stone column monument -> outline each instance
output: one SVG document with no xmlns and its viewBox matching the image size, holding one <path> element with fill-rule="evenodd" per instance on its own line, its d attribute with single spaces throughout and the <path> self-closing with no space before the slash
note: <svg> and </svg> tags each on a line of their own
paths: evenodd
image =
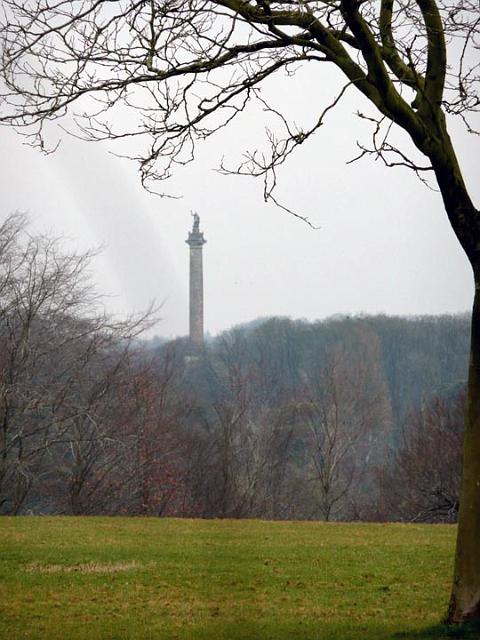
<svg viewBox="0 0 480 640">
<path fill-rule="evenodd" d="M 189 305 L 189 320 L 190 340 L 193 346 L 198 347 L 202 347 L 204 342 L 203 298 L 203 245 L 206 241 L 199 229 L 200 217 L 195 213 L 193 216 L 193 227 L 186 242 L 190 247 L 190 270 Z"/>
</svg>

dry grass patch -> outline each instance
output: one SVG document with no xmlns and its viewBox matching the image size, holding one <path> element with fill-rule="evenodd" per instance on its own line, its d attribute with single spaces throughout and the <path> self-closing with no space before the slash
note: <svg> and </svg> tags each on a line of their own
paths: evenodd
<svg viewBox="0 0 480 640">
<path fill-rule="evenodd" d="M 146 568 L 146 565 L 137 561 L 131 561 L 129 562 L 101 563 L 97 562 L 89 562 L 73 565 L 51 564 L 46 564 L 35 562 L 29 564 L 24 568 L 28 573 L 41 573 L 45 574 L 66 573 L 99 574 L 110 574 Z"/>
</svg>

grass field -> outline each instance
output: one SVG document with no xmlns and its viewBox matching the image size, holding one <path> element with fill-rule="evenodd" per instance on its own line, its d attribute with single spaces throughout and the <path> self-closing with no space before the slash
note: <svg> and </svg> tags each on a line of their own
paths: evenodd
<svg viewBox="0 0 480 640">
<path fill-rule="evenodd" d="M 0 519 L 0 638 L 11 640 L 35 639 L 56 640 L 186 639 L 205 640 L 338 640 L 423 639 L 461 637 L 480 638 L 474 630 L 445 630 L 439 623 L 448 603 L 455 530 L 452 526 L 288 523 L 117 518 L 5 517 Z"/>
</svg>

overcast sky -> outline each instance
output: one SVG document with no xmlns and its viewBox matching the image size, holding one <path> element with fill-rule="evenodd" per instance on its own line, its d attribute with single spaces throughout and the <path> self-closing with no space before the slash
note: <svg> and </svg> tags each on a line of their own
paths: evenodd
<svg viewBox="0 0 480 640">
<path fill-rule="evenodd" d="M 104 146 L 65 138 L 58 152 L 47 157 L 23 144 L 17 133 L 4 128 L 1 161 L 2 199 L 0 214 L 3 218 L 14 210 L 28 211 L 36 229 L 67 236 L 83 249 L 104 244 L 103 254 L 94 264 L 94 279 L 108 296 L 106 307 L 121 313 L 141 310 L 153 299 L 163 304 L 156 333 L 169 337 L 186 334 L 188 325 L 188 246 L 184 243 L 191 225 L 190 210 L 198 211 L 207 243 L 204 247 L 205 329 L 213 334 L 230 326 L 262 316 L 282 315 L 313 320 L 336 314 L 381 313 L 406 315 L 452 313 L 470 310 L 473 288 L 470 269 L 448 223 L 439 194 L 426 188 L 407 169 L 388 169 L 369 159 L 349 166 L 345 162 L 356 155 L 356 139 L 368 141 L 368 129 L 353 113 L 366 106 L 353 93 L 313 139 L 304 144 L 280 174 L 279 198 L 321 228 L 315 230 L 262 200 L 262 183 L 248 178 L 222 176 L 214 171 L 223 156 L 237 160 L 244 149 L 255 147 L 262 136 L 263 116 L 259 109 L 246 113 L 235 125 L 201 147 L 195 163 L 178 172 L 168 189 L 182 199 L 161 199 L 142 190 L 135 163 L 110 155 Z M 325 98 L 306 71 L 290 87 L 282 77 L 271 88 L 272 96 L 296 118 L 316 119 Z M 466 178 L 477 204 L 480 190 L 472 141 L 455 126 L 453 130 Z"/>
</svg>

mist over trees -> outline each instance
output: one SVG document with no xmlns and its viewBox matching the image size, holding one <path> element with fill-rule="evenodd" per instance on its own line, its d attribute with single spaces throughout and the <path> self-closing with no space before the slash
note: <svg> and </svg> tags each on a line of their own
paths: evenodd
<svg viewBox="0 0 480 640">
<path fill-rule="evenodd" d="M 202 516 L 239 517 L 452 521 L 457 515 L 466 364 L 469 346 L 469 319 L 465 316 L 424 317 L 407 319 L 379 316 L 360 318 L 336 318 L 314 323 L 275 317 L 230 329 L 209 342 L 202 359 L 179 361 L 182 372 L 179 378 L 182 388 L 194 394 L 198 404 L 189 428 L 198 458 L 203 450 L 205 463 L 199 470 L 205 502 L 197 495 L 197 506 L 203 505 Z M 417 456 L 425 455 L 424 466 L 436 462 L 439 468 L 430 478 L 426 471 L 423 487 L 424 503 L 412 494 L 404 498 L 405 462 L 409 457 L 418 430 Z M 433 509 L 442 487 L 454 499 L 450 510 Z M 456 416 L 448 420 L 450 438 L 439 439 L 437 457 L 432 452 L 442 428 L 443 414 Z M 168 347 L 188 353 L 188 342 L 180 340 Z M 218 495 L 221 487 L 228 489 L 228 508 Z M 268 465 L 262 464 L 261 444 L 267 444 Z M 264 474 L 266 469 L 277 481 L 269 483 Z M 216 479 L 207 471 L 213 467 L 219 475 Z M 391 484 L 398 484 L 395 492 L 387 493 Z M 430 444 L 424 448 L 421 437 Z"/>
<path fill-rule="evenodd" d="M 454 521 L 458 513 L 465 373 L 469 344 L 469 320 L 462 316 L 407 318 L 370 317 L 334 318 L 313 323 L 285 318 L 269 318 L 233 328 L 210 340 L 202 353 L 193 354 L 186 338 L 164 343 L 140 339 L 152 322 L 152 313 L 119 322 L 103 313 L 87 273 L 92 254 L 67 253 L 60 240 L 29 233 L 27 217 L 14 213 L 0 228 L 0 427 L 0 514 L 44 513 L 160 515 L 285 519 L 340 519 Z"/>
</svg>

